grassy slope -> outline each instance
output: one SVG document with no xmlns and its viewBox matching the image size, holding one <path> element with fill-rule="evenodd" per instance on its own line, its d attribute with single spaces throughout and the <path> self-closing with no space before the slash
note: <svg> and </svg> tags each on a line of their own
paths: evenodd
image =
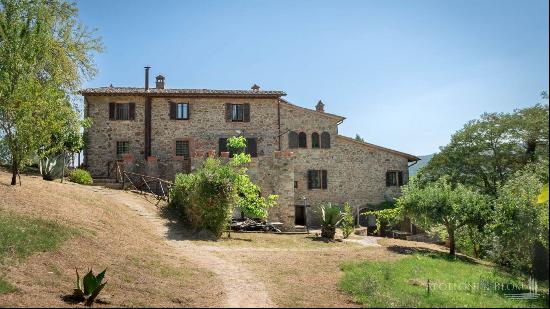
<svg viewBox="0 0 550 309">
<path fill-rule="evenodd" d="M 73 306 L 62 301 L 61 296 L 71 293 L 74 286 L 75 268 L 85 271 L 90 266 L 96 271 L 108 267 L 106 278 L 109 282 L 100 296 L 110 301 L 109 306 L 152 306 L 156 307 L 177 306 L 210 306 L 219 305 L 219 286 L 211 273 L 201 270 L 182 259 L 150 228 L 145 220 L 124 206 L 114 202 L 108 197 L 109 191 L 69 183 L 47 182 L 37 177 L 22 177 L 23 186 L 9 186 L 10 175 L 0 170 L 0 288 L 0 307 L 22 306 L 59 307 Z"/>
<path fill-rule="evenodd" d="M 11 260 L 15 260 L 26 257 L 35 252 L 40 251 L 49 251 L 57 249 L 63 241 L 70 237 L 74 230 L 49 221 L 40 219 L 31 219 L 27 217 L 17 215 L 11 212 L 4 210 L 0 210 L 0 264 L 7 264 Z M 16 291 L 15 287 L 2 278 L 0 273 L 0 293 L 8 293 Z"/>
<path fill-rule="evenodd" d="M 544 299 L 538 301 L 512 300 L 505 297 L 503 293 L 520 293 L 521 291 L 511 289 L 506 291 L 493 287 L 516 286 L 527 285 L 527 279 L 520 276 L 513 276 L 500 271 L 493 267 L 466 261 L 448 259 L 446 254 L 438 253 L 419 253 L 394 262 L 373 262 L 351 263 L 345 264 L 343 268 L 345 275 L 341 282 L 341 288 L 354 296 L 355 300 L 368 307 L 537 307 L 547 306 Z M 430 282 L 431 292 L 427 292 L 428 278 Z M 544 293 L 548 293 L 547 287 Z"/>
</svg>

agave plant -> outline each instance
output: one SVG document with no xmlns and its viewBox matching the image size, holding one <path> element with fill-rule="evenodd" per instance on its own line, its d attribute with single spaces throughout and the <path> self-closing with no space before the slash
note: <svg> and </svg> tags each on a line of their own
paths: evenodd
<svg viewBox="0 0 550 309">
<path fill-rule="evenodd" d="M 343 218 L 343 214 L 338 206 L 330 203 L 326 203 L 324 204 L 320 204 L 318 208 L 318 212 L 321 217 L 321 236 L 328 239 L 334 239 L 336 228 L 342 219 Z"/>
<path fill-rule="evenodd" d="M 106 284 L 108 282 L 102 283 L 102 282 L 106 272 L 106 269 L 102 272 L 95 276 L 91 268 L 88 273 L 83 277 L 81 285 L 79 273 L 77 269 L 76 272 L 77 278 L 76 283 L 76 287 L 74 290 L 74 294 L 75 298 L 81 301 L 85 301 L 85 305 L 90 306 L 92 305 L 95 299 L 99 294 Z"/>
</svg>

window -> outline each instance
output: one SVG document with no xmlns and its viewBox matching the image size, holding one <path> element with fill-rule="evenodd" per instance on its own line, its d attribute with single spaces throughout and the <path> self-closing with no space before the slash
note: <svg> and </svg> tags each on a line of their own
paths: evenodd
<svg viewBox="0 0 550 309">
<path fill-rule="evenodd" d="M 309 170 L 308 173 L 308 189 L 327 189 L 327 171 L 325 170 Z"/>
<path fill-rule="evenodd" d="M 184 159 L 188 159 L 190 151 L 189 150 L 189 141 L 179 140 L 177 140 L 176 143 L 175 152 L 175 156 L 179 157 L 183 157 Z"/>
<path fill-rule="evenodd" d="M 294 181 L 294 188 L 297 189 L 298 189 L 298 181 Z"/>
<path fill-rule="evenodd" d="M 242 104 L 238 104 L 226 103 L 226 121 L 231 122 L 250 122 L 250 104 L 246 103 Z"/>
<path fill-rule="evenodd" d="M 233 104 L 231 110 L 231 121 L 236 122 L 242 122 L 244 117 L 244 110 L 242 105 L 238 104 Z"/>
<path fill-rule="evenodd" d="M 321 135 L 321 148 L 323 148 L 327 149 L 331 147 L 330 144 L 330 133 L 326 132 L 323 132 Z"/>
<path fill-rule="evenodd" d="M 118 157 L 122 156 L 124 154 L 128 154 L 129 152 L 129 142 L 127 141 L 118 141 L 116 144 L 116 153 Z"/>
<path fill-rule="evenodd" d="M 175 120 L 185 120 L 189 119 L 189 104 L 187 103 L 178 103 L 170 102 L 170 119 Z"/>
<path fill-rule="evenodd" d="M 311 137 L 312 141 L 312 148 L 320 148 L 320 138 L 318 133 L 314 132 Z"/>
<path fill-rule="evenodd" d="M 298 147 L 298 143 L 299 145 L 298 139 L 298 135 L 296 132 L 292 131 L 291 130 L 288 134 L 289 145 L 289 149 L 299 148 Z"/>
<path fill-rule="evenodd" d="M 387 187 L 394 186 L 402 186 L 403 184 L 403 172 L 401 171 L 388 171 L 386 174 L 386 185 Z"/>
<path fill-rule="evenodd" d="M 109 119 L 112 120 L 134 120 L 135 116 L 135 103 L 110 103 L 109 106 Z"/>
<path fill-rule="evenodd" d="M 245 149 L 245 153 L 251 155 L 251 157 L 257 157 L 257 138 L 246 138 L 246 141 L 247 145 Z M 235 154 L 229 150 L 227 146 L 227 138 L 219 138 L 219 150 L 218 154 L 221 155 L 221 152 L 230 152 L 231 157 Z"/>
<path fill-rule="evenodd" d="M 301 131 L 298 135 L 298 147 L 301 148 L 307 148 L 307 137 L 306 133 L 302 132 Z"/>
</svg>

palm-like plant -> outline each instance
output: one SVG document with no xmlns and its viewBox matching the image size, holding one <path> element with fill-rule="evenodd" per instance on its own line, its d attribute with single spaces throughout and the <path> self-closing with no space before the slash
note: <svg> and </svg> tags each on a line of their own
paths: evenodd
<svg viewBox="0 0 550 309">
<path fill-rule="evenodd" d="M 321 222 L 321 236 L 328 239 L 334 239 L 336 230 L 336 228 L 342 219 L 343 215 L 339 207 L 330 203 L 323 203 L 318 206 L 318 212 L 320 216 Z"/>
</svg>

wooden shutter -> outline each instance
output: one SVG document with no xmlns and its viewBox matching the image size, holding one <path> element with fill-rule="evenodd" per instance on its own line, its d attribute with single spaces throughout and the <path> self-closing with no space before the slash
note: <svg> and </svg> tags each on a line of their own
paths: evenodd
<svg viewBox="0 0 550 309">
<path fill-rule="evenodd" d="M 313 186 L 313 172 L 315 171 L 311 170 L 308 170 L 308 189 L 310 189 L 311 190 Z"/>
<path fill-rule="evenodd" d="M 246 122 L 250 122 L 250 104 L 248 103 L 244 103 L 242 107 L 243 107 L 243 121 Z"/>
<path fill-rule="evenodd" d="M 129 120 L 135 120 L 135 103 L 131 102 L 133 103 L 129 103 Z"/>
<path fill-rule="evenodd" d="M 110 104 L 109 102 L 109 119 L 111 120 L 115 120 L 115 110 L 116 106 L 115 103 L 111 102 Z"/>
<path fill-rule="evenodd" d="M 171 121 L 176 119 L 177 108 L 177 104 L 173 102 L 170 102 L 170 109 L 169 113 Z"/>
<path fill-rule="evenodd" d="M 231 103 L 226 103 L 225 106 L 225 117 L 226 121 L 230 121 L 229 122 L 233 119 L 231 117 L 232 107 L 231 109 L 232 105 Z"/>
<path fill-rule="evenodd" d="M 330 133 L 326 132 L 323 132 L 321 135 L 321 148 L 329 148 L 331 147 L 330 142 L 331 144 L 330 137 Z"/>
<path fill-rule="evenodd" d="M 257 139 L 255 138 L 247 138 L 247 144 L 246 153 L 250 154 L 252 158 L 253 157 L 257 157 Z"/>
<path fill-rule="evenodd" d="M 190 118 L 191 104 L 189 103 L 185 104 L 187 105 L 187 119 L 191 119 Z"/>
<path fill-rule="evenodd" d="M 327 182 L 328 184 L 327 175 L 327 170 L 322 170 L 321 173 L 321 185 L 322 189 L 327 189 Z"/>
<path fill-rule="evenodd" d="M 221 152 L 227 152 L 227 138 L 219 138 L 219 153 L 221 156 Z"/>
<path fill-rule="evenodd" d="M 386 172 L 386 185 L 387 187 L 391 186 L 390 175 L 391 172 Z"/>
<path fill-rule="evenodd" d="M 403 184 L 403 173 L 404 172 L 400 171 L 398 173 L 398 186 L 402 186 Z"/>
</svg>

